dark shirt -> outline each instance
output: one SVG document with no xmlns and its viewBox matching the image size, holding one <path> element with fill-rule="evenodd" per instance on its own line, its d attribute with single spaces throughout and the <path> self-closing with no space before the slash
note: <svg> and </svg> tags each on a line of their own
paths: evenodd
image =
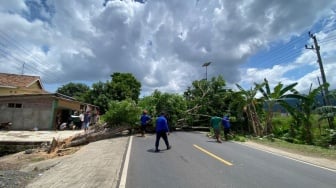
<svg viewBox="0 0 336 188">
<path fill-rule="evenodd" d="M 87 112 L 84 116 L 84 123 L 89 123 L 91 119 L 91 117 Z"/>
<path fill-rule="evenodd" d="M 167 120 L 164 116 L 161 116 L 157 118 L 156 123 L 156 132 L 169 132 L 169 130 Z"/>
<path fill-rule="evenodd" d="M 229 117 L 228 116 L 224 116 L 222 120 L 222 125 L 223 123 L 224 128 L 230 128 L 230 124 Z"/>
<path fill-rule="evenodd" d="M 147 125 L 148 121 L 152 120 L 151 119 L 150 116 L 149 116 L 145 114 L 143 114 L 140 119 L 141 123 L 141 125 Z"/>
</svg>

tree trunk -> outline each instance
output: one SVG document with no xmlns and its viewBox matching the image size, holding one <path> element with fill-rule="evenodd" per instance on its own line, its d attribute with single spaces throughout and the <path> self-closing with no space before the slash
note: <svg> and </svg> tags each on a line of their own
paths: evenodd
<svg viewBox="0 0 336 188">
<path fill-rule="evenodd" d="M 253 131 L 254 134 L 257 135 L 257 132 L 255 122 L 253 119 L 253 115 L 251 110 L 249 106 L 248 106 L 246 111 L 248 118 L 248 119 L 251 123 Z"/>
<path fill-rule="evenodd" d="M 256 128 L 256 133 L 258 136 L 262 136 L 262 128 L 259 117 L 257 113 L 255 105 L 254 105 L 252 101 L 251 105 L 251 109 L 253 120 L 255 124 Z"/>
<path fill-rule="evenodd" d="M 63 149 L 87 144 L 91 142 L 99 141 L 100 140 L 112 138 L 117 136 L 124 131 L 133 129 L 131 128 L 133 127 L 126 125 L 118 127 L 112 128 L 98 129 L 90 130 L 90 132 L 82 134 L 76 135 L 73 137 L 68 138 L 63 140 L 56 140 L 54 137 L 48 152 L 49 153 L 50 153 L 60 149 Z"/>
</svg>

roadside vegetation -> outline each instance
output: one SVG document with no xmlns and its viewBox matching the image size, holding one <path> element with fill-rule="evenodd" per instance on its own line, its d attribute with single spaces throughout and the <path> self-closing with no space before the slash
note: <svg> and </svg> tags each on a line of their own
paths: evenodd
<svg viewBox="0 0 336 188">
<path fill-rule="evenodd" d="M 308 93 L 300 93 L 295 88 L 297 83 L 285 85 L 280 82 L 274 86 L 270 86 L 266 77 L 262 83 L 256 83 L 249 89 L 245 89 L 237 83 L 235 88 L 227 88 L 225 80 L 220 76 L 214 77 L 209 80 L 194 80 L 182 94 L 165 93 L 155 89 L 152 94 L 139 98 L 141 85 L 131 73 L 113 73 L 110 81 L 94 83 L 91 87 L 86 87 L 81 84 L 70 83 L 58 89 L 58 92 L 74 97 L 79 100 L 99 106 L 101 114 L 101 121 L 105 123 L 111 128 L 126 125 L 138 128 L 138 120 L 142 110 L 146 109 L 151 116 L 156 117 L 162 111 L 168 113 L 168 121 L 172 131 L 176 128 L 189 130 L 196 127 L 209 127 L 210 116 L 217 116 L 230 115 L 232 133 L 231 140 L 243 141 L 247 139 L 279 147 L 285 147 L 293 150 L 318 154 L 335 158 L 336 137 L 335 118 L 336 107 L 332 105 L 335 101 L 336 91 L 330 91 L 328 96 L 323 97 L 323 91 L 329 85 L 323 85 L 310 89 Z M 209 137 L 213 133 L 210 128 Z M 326 103 L 326 99 L 331 102 Z"/>
<path fill-rule="evenodd" d="M 320 157 L 333 160 L 336 160 L 336 151 L 334 148 L 330 148 L 330 149 L 312 145 L 299 144 L 295 144 L 287 142 L 283 140 L 279 139 L 276 138 L 271 140 L 267 139 L 255 138 L 250 138 L 251 141 L 268 146 L 290 152 L 291 153 L 302 154 L 300 155 L 315 157 Z"/>
</svg>

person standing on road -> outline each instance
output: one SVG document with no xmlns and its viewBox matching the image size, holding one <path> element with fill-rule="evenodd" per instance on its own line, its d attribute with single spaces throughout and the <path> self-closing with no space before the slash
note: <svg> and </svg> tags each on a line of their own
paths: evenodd
<svg viewBox="0 0 336 188">
<path fill-rule="evenodd" d="M 229 115 L 225 115 L 222 120 L 222 122 L 224 129 L 224 137 L 227 142 L 228 139 L 228 135 L 230 131 L 230 124 Z"/>
<path fill-rule="evenodd" d="M 147 112 L 148 111 L 144 110 L 142 115 L 141 116 L 140 120 L 141 124 L 140 126 L 141 132 L 141 136 L 144 137 L 145 135 L 147 125 L 150 123 L 151 119 L 151 118 L 148 114 L 147 116 Z"/>
<path fill-rule="evenodd" d="M 78 128 L 80 129 L 78 130 L 83 129 L 85 128 L 84 119 L 84 112 L 82 109 L 81 112 L 79 116 L 80 122 L 80 126 Z"/>
<path fill-rule="evenodd" d="M 91 116 L 89 111 L 87 111 L 84 116 L 84 132 L 87 132 L 88 131 L 91 120 Z"/>
<path fill-rule="evenodd" d="M 167 120 L 165 116 L 165 113 L 162 112 L 158 118 L 157 117 L 156 124 L 156 137 L 155 148 L 155 152 L 159 152 L 159 143 L 161 136 L 166 144 L 167 150 L 171 149 L 171 145 L 170 145 L 168 140 L 169 130 Z"/>
<path fill-rule="evenodd" d="M 222 118 L 221 118 L 217 116 L 213 116 L 212 118 L 211 116 L 210 124 L 214 131 L 214 134 L 217 142 L 220 143 L 221 143 L 220 136 L 220 131 Z"/>
</svg>

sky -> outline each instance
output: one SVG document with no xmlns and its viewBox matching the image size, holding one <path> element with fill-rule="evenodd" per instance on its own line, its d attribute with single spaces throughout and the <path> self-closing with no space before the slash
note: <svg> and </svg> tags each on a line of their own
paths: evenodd
<svg viewBox="0 0 336 188">
<path fill-rule="evenodd" d="M 310 87 L 316 88 L 319 84 L 318 79 L 322 82 L 320 69 L 317 60 L 316 49 L 310 49 L 314 43 L 309 33 L 317 38 L 327 81 L 332 89 L 336 89 L 336 78 L 333 72 L 336 68 L 336 1 L 325 0 L 168 0 L 12 0 L 0 0 L 0 72 L 15 74 L 35 75 L 40 76 L 45 90 L 53 93 L 60 87 L 71 82 L 87 84 L 90 88 L 93 83 L 110 81 L 114 72 L 131 73 L 141 84 L 141 96 L 149 96 L 155 89 L 164 92 L 181 94 L 196 80 L 222 76 L 226 82 L 226 87 L 237 91 L 236 83 L 248 90 L 254 87 L 254 83 L 262 83 L 265 77 L 272 88 L 279 83 L 286 85 L 298 82 L 296 89 L 303 93 L 308 92 Z M 201 66 L 207 62 L 212 62 L 208 67 Z"/>
</svg>

